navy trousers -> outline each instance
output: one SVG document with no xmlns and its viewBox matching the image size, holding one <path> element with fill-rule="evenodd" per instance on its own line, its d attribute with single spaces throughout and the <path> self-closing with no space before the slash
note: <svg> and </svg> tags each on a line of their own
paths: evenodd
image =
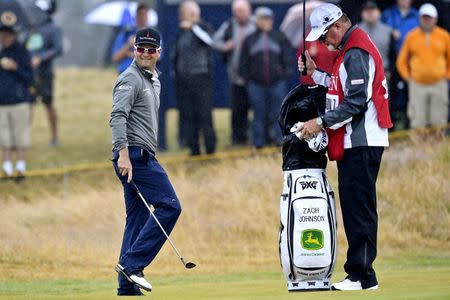
<svg viewBox="0 0 450 300">
<path fill-rule="evenodd" d="M 252 135 L 253 139 L 253 145 L 257 148 L 261 148 L 267 144 L 266 134 L 266 130 L 272 130 L 273 138 L 276 145 L 281 145 L 281 131 L 277 121 L 277 118 L 279 113 L 283 98 L 286 94 L 286 82 L 281 80 L 269 86 L 260 85 L 254 82 L 249 82 L 248 89 L 248 93 L 254 113 L 252 127 L 253 131 Z"/>
<path fill-rule="evenodd" d="M 349 279 L 354 281 L 360 280 L 363 288 L 367 288 L 378 284 L 375 271 L 372 265 L 377 255 L 377 236 L 378 222 L 376 188 L 376 182 L 384 148 L 382 147 L 358 147 L 345 150 L 343 159 L 337 162 L 340 201 L 343 218 L 344 227 L 348 243 L 347 260 L 344 266 L 344 270 L 348 275 Z"/>
<path fill-rule="evenodd" d="M 118 171 L 117 161 L 118 157 L 118 153 L 116 151 L 113 155 L 113 163 L 115 171 L 123 186 L 126 212 L 126 221 L 119 261 L 120 264 L 129 272 L 141 271 L 151 263 L 158 253 L 166 240 L 166 238 L 156 222 L 137 193 L 127 181 L 127 176 L 121 176 Z M 129 146 L 129 156 L 132 164 L 133 180 L 141 192 L 148 204 L 154 207 L 154 213 L 167 233 L 170 234 L 181 212 L 181 207 L 179 201 L 166 173 L 156 159 L 154 155 L 136 146 Z M 127 295 L 139 294 L 139 290 L 135 285 L 130 283 L 125 277 L 119 274 L 118 280 L 119 284 L 118 294 Z"/>
</svg>

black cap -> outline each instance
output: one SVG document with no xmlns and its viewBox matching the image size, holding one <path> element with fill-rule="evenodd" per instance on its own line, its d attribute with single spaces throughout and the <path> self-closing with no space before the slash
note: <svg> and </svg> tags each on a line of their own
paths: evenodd
<svg viewBox="0 0 450 300">
<path fill-rule="evenodd" d="M 375 1 L 369 0 L 365 2 L 362 7 L 364 9 L 377 9 L 378 7 L 377 3 Z"/>
<path fill-rule="evenodd" d="M 16 33 L 16 31 L 14 27 L 12 26 L 5 25 L 1 23 L 0 24 L 0 31 L 4 31 L 12 33 Z"/>
<path fill-rule="evenodd" d="M 136 34 L 135 41 L 135 45 L 143 45 L 145 44 L 152 45 L 159 48 L 160 46 L 160 36 L 159 32 L 152 28 L 147 28 L 139 30 Z"/>
</svg>

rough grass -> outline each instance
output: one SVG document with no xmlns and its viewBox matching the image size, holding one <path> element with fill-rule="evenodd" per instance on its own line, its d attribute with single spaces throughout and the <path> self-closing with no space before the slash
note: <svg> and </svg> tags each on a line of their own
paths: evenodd
<svg viewBox="0 0 450 300">
<path fill-rule="evenodd" d="M 39 279 L 105 277 L 111 276 L 112 266 L 117 259 L 124 222 L 124 212 L 121 188 L 111 169 L 75 174 L 66 177 L 32 178 L 22 184 L 2 183 L 2 190 L 6 191 L 0 205 L 0 219 L 2 223 L 0 234 L 0 267 L 12 271 L 7 273 L 0 273 L 0 279 Z M 277 240 L 279 216 L 278 204 L 282 181 L 279 155 L 271 156 L 254 156 L 238 159 L 201 163 L 185 163 L 169 166 L 168 172 L 181 200 L 184 211 L 172 236 L 186 257 L 199 263 L 199 273 L 271 270 L 279 267 Z M 449 154 L 450 142 L 434 140 L 433 147 L 427 147 L 428 143 L 395 145 L 386 152 L 378 183 L 380 224 L 379 235 L 379 252 L 381 257 L 389 257 L 407 254 L 448 256 L 450 247 L 448 229 L 450 225 L 447 170 L 450 166 Z M 150 270 L 151 274 L 176 274 L 180 271 L 173 266 L 179 264 L 167 245 Z M 35 188 L 33 195 L 24 199 L 16 198 L 14 190 L 26 189 Z M 339 252 L 342 258 L 346 245 L 342 225 L 339 225 Z M 336 172 L 334 166 L 330 164 L 329 175 L 336 188 Z M 28 265 L 33 265 L 37 272 L 29 273 Z"/>
</svg>

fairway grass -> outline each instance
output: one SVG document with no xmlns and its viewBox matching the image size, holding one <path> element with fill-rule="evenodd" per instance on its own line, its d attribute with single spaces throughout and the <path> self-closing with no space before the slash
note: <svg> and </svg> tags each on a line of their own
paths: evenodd
<svg viewBox="0 0 450 300">
<path fill-rule="evenodd" d="M 292 299 L 380 299 L 434 299 L 450 299 L 450 262 L 449 257 L 423 257 L 419 258 L 387 259 L 377 265 L 380 289 L 375 291 L 335 292 L 287 293 L 285 281 L 280 270 L 261 272 L 237 273 L 215 275 L 198 275 L 193 271 L 183 270 L 183 275 L 173 276 L 158 276 L 153 278 L 149 275 L 155 291 L 146 294 L 148 298 L 163 300 L 195 300 L 206 299 L 229 300 L 271 299 L 275 300 Z M 114 278 L 108 280 L 60 280 L 48 281 L 44 280 L 20 282 L 16 281 L 6 281 L 0 282 L 0 299 L 117 299 L 115 295 L 116 285 Z M 340 280 L 344 275 L 342 271 L 336 271 L 333 277 L 335 281 Z"/>
</svg>

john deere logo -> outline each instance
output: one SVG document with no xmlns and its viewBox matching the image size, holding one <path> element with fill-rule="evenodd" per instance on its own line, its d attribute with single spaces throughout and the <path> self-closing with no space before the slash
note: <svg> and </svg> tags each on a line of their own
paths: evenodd
<svg viewBox="0 0 450 300">
<path fill-rule="evenodd" d="M 324 244 L 323 237 L 323 233 L 321 230 L 313 229 L 309 229 L 311 230 L 306 230 L 302 232 L 301 243 L 301 245 L 304 249 L 309 250 L 318 250 L 322 248 L 323 248 Z"/>
</svg>

